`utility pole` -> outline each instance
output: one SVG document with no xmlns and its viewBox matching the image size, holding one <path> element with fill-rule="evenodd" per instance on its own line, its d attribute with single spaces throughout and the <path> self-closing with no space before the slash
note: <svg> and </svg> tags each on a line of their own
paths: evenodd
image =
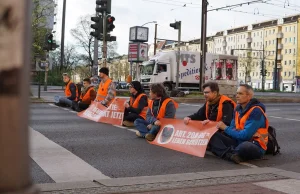
<svg viewBox="0 0 300 194">
<path fill-rule="evenodd" d="M 277 67 L 278 55 L 278 43 L 279 45 L 278 40 L 280 39 L 276 38 L 276 48 L 275 55 L 274 74 L 273 86 L 274 90 L 277 90 L 278 89 L 277 85 L 278 87 L 277 81 L 278 83 L 278 76 L 277 69 L 278 71 Z"/>
<path fill-rule="evenodd" d="M 38 193 L 37 188 L 34 187 L 30 176 L 30 165 L 28 132 L 29 118 L 28 103 L 29 86 L 30 78 L 31 42 L 32 37 L 31 30 L 31 11 L 32 0 L 26 0 L 20 1 L 18 0 L 1 0 L 1 12 L 2 16 L 1 20 L 0 57 L 1 62 L 0 69 L 0 121 L 1 125 L 0 130 L 0 140 L 1 144 L 0 149 L 0 193 L 6 193 L 15 194 L 19 193 L 30 194 L 34 194 Z"/>
<path fill-rule="evenodd" d="M 180 61 L 181 57 L 180 54 L 181 38 L 181 21 L 179 21 L 178 37 L 178 47 L 177 62 L 177 69 L 176 74 L 177 72 L 176 81 L 176 90 L 180 89 L 179 88 L 179 73 Z"/>
<path fill-rule="evenodd" d="M 64 0 L 63 5 L 63 9 L 62 24 L 61 40 L 61 62 L 60 69 L 61 71 L 64 65 L 64 45 L 65 29 L 65 23 L 66 7 L 66 0 Z"/>
<path fill-rule="evenodd" d="M 157 39 L 157 25 L 158 25 L 156 22 L 155 26 L 155 30 L 154 41 L 154 55 L 156 55 Z"/>
<path fill-rule="evenodd" d="M 262 63 L 262 68 L 261 66 L 262 72 L 262 91 L 266 90 L 265 89 L 265 63 L 264 65 L 265 57 L 265 48 L 263 43 L 263 54 L 262 58 L 263 56 Z"/>
<path fill-rule="evenodd" d="M 94 54 L 93 65 L 91 69 L 92 69 L 92 76 L 97 76 L 98 74 L 97 70 L 98 72 L 98 41 L 97 37 L 94 37 Z M 99 5 L 96 4 L 96 8 L 99 8 Z M 97 10 L 95 16 L 97 17 L 98 15 Z"/>
<path fill-rule="evenodd" d="M 103 19 L 103 43 L 102 52 L 103 66 L 106 67 L 107 63 L 106 65 L 107 59 L 107 42 L 106 38 L 107 34 L 107 22 L 106 11 L 103 11 L 103 15 L 102 13 Z"/>
<path fill-rule="evenodd" d="M 202 85 L 204 81 L 204 68 L 206 60 L 206 40 L 207 22 L 207 7 L 208 3 L 207 0 L 202 0 L 202 8 L 201 25 L 201 54 L 200 59 L 201 57 L 200 63 L 199 80 L 199 90 L 201 93 L 202 89 Z"/>
<path fill-rule="evenodd" d="M 48 78 L 49 64 L 49 53 L 46 53 L 45 67 L 45 71 L 44 86 L 44 91 L 47 91 Z"/>
</svg>

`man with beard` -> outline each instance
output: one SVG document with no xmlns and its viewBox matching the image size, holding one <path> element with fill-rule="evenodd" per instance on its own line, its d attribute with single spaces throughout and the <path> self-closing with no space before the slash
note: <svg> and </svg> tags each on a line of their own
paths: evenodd
<svg viewBox="0 0 300 194">
<path fill-rule="evenodd" d="M 72 109 L 78 112 L 79 112 L 88 108 L 92 101 L 94 101 L 96 97 L 96 92 L 93 85 L 91 85 L 91 81 L 89 78 L 85 78 L 83 81 L 83 89 L 82 89 L 80 97 L 78 101 L 73 101 L 72 105 Z"/>
<path fill-rule="evenodd" d="M 206 103 L 195 113 L 191 115 L 184 118 L 184 124 L 188 124 L 190 120 L 209 121 L 222 121 L 226 124 L 229 125 L 233 117 L 233 112 L 236 105 L 236 103 L 231 99 L 224 95 L 219 94 L 219 88 L 218 83 L 214 82 L 207 82 L 202 86 L 205 99 L 206 99 Z"/>
</svg>

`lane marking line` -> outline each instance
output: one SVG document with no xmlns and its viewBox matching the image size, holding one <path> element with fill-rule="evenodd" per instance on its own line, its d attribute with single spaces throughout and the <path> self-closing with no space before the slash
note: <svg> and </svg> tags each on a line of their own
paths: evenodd
<svg viewBox="0 0 300 194">
<path fill-rule="evenodd" d="M 92 166 L 80 158 L 61 146 L 52 141 L 43 135 L 39 132 L 34 130 L 33 128 L 29 127 L 30 149 L 30 157 L 57 183 L 66 182 L 70 182 L 91 181 L 99 179 L 111 179 L 102 173 L 97 169 Z"/>
</svg>

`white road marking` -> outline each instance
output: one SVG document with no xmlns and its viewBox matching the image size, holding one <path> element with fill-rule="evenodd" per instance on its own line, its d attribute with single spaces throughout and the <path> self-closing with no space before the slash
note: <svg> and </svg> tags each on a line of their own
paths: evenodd
<svg viewBox="0 0 300 194">
<path fill-rule="evenodd" d="M 75 111 L 68 111 L 72 113 L 78 113 Z"/>
<path fill-rule="evenodd" d="M 285 193 L 294 194 L 299 194 L 300 188 L 300 180 L 292 179 L 284 179 L 286 180 L 281 180 L 267 181 L 256 183 L 252 183 L 254 184 L 263 187 L 278 191 Z"/>
<path fill-rule="evenodd" d="M 71 109 L 65 108 L 61 108 L 64 110 L 69 111 Z"/>
<path fill-rule="evenodd" d="M 134 129 L 123 126 L 117 125 L 113 125 L 113 126 L 124 129 L 128 129 L 127 130 L 135 133 L 137 131 Z"/>
<path fill-rule="evenodd" d="M 49 103 L 48 105 L 55 107 L 56 107 L 56 105 Z"/>
<path fill-rule="evenodd" d="M 300 123 L 300 120 L 298 119 L 293 119 L 280 117 L 273 116 L 269 116 L 267 117 L 275 118 L 288 120 L 293 121 L 299 121 Z"/>
<path fill-rule="evenodd" d="M 181 103 L 180 104 L 189 106 L 200 107 L 200 105 L 193 104 Z"/>
<path fill-rule="evenodd" d="M 71 182 L 90 181 L 100 179 L 110 179 L 110 177 L 106 176 L 86 162 L 66 149 L 57 144 L 45 137 L 45 136 L 29 127 L 30 135 L 30 155 L 33 160 L 56 182 Z"/>
<path fill-rule="evenodd" d="M 267 113 L 269 111 L 280 111 L 282 109 L 267 109 Z"/>
</svg>

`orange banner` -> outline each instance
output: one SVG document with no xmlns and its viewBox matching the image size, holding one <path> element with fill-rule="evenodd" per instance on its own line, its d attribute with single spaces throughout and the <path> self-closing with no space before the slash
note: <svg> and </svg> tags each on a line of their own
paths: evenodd
<svg viewBox="0 0 300 194">
<path fill-rule="evenodd" d="M 115 98 L 113 102 L 111 103 L 109 107 L 107 107 L 103 106 L 100 102 L 92 102 L 88 109 L 79 113 L 78 112 L 78 116 L 97 122 L 108 123 L 108 124 L 117 125 L 122 125 L 122 121 L 123 121 L 125 107 L 124 105 L 126 101 L 126 99 L 120 98 Z"/>
<path fill-rule="evenodd" d="M 154 141 L 150 143 L 152 144 L 160 146 L 178 151 L 200 157 L 204 157 L 209 140 L 212 136 L 218 129 L 216 128 L 217 122 L 210 122 L 204 125 L 203 125 L 201 121 L 190 121 L 186 126 L 182 120 L 174 119 L 161 119 L 162 126 Z"/>
</svg>

